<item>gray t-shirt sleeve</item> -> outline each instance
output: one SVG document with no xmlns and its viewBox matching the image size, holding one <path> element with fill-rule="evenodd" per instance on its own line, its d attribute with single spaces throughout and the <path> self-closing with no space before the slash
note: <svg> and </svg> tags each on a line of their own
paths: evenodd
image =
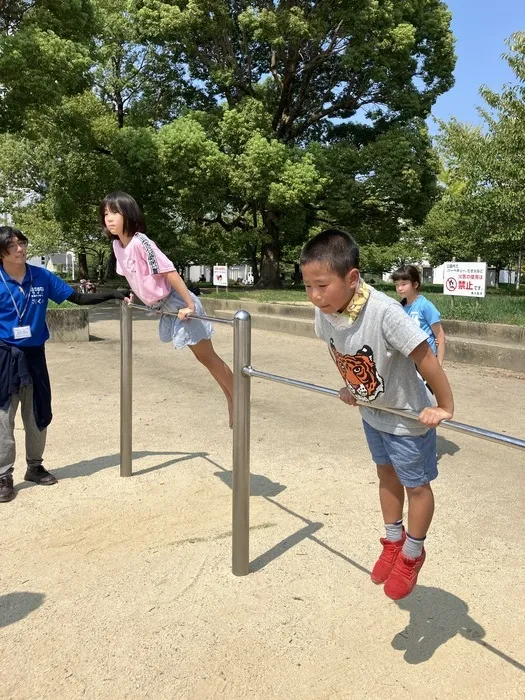
<svg viewBox="0 0 525 700">
<path fill-rule="evenodd" d="M 387 308 L 384 314 L 382 322 L 382 329 L 383 335 L 389 345 L 394 349 L 398 351 L 406 357 L 419 345 L 428 339 L 427 335 L 412 318 L 411 319 L 400 304 L 391 304 Z"/>
</svg>

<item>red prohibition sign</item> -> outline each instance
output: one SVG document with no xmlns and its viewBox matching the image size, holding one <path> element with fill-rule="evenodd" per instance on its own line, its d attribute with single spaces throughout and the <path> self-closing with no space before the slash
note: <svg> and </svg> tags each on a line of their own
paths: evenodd
<svg viewBox="0 0 525 700">
<path fill-rule="evenodd" d="M 457 286 L 457 282 L 455 278 L 451 277 L 452 278 L 447 278 L 446 282 L 446 286 L 449 291 L 453 291 L 455 290 Z"/>
</svg>

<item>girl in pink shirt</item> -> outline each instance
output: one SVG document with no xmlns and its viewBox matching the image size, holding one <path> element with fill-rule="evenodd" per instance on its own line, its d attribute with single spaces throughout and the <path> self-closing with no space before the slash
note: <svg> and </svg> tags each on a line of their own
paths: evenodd
<svg viewBox="0 0 525 700">
<path fill-rule="evenodd" d="M 195 356 L 208 370 L 222 389 L 227 399 L 231 428 L 232 422 L 233 390 L 233 377 L 230 368 L 216 353 L 210 340 L 213 330 L 211 322 L 187 319 L 188 314 L 206 315 L 201 303 L 188 289 L 172 263 L 145 233 L 146 229 L 143 215 L 136 201 L 129 195 L 123 192 L 115 192 L 106 196 L 100 206 L 100 222 L 111 241 L 117 262 L 117 273 L 125 276 L 133 292 L 151 309 L 160 313 L 159 335 L 162 342 L 172 342 L 176 348 L 189 347 Z M 165 312 L 177 313 L 177 316 L 166 316 Z"/>
</svg>

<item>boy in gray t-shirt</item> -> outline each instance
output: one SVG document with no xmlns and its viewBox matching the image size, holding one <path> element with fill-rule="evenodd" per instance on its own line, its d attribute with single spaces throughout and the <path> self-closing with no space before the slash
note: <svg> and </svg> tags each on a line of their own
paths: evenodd
<svg viewBox="0 0 525 700">
<path fill-rule="evenodd" d="M 385 583 L 385 595 L 395 600 L 403 598 L 413 590 L 425 558 L 424 541 L 433 516 L 434 500 L 430 482 L 437 477 L 436 426 L 453 415 L 453 396 L 447 379 L 427 341 L 427 336 L 405 312 L 399 303 L 367 285 L 359 275 L 359 248 L 349 234 L 338 230 L 325 230 L 309 240 L 302 250 L 300 263 L 308 297 L 315 306 L 315 333 L 327 342 L 332 358 L 345 382 L 339 398 L 354 407 L 359 401 L 365 435 L 379 476 L 379 493 L 386 534 L 381 540 L 383 550 L 370 575 L 375 584 Z M 377 409 L 381 407 L 405 410 L 418 413 L 420 422 Z M 405 488 L 408 500 L 408 532 L 403 527 L 402 520 Z M 428 393 L 418 371 L 434 392 L 435 400 Z"/>
</svg>

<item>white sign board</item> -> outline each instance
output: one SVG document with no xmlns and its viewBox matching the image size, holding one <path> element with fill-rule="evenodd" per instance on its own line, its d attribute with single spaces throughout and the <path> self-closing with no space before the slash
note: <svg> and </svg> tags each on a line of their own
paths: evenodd
<svg viewBox="0 0 525 700">
<path fill-rule="evenodd" d="M 485 297 L 486 289 L 487 264 L 482 262 L 445 262 L 444 269 L 443 293 L 448 295 L 476 297 Z"/>
<path fill-rule="evenodd" d="M 213 268 L 213 284 L 216 286 L 223 286 L 228 287 L 228 266 L 226 265 L 220 266 L 222 265 L 215 265 Z"/>
</svg>

